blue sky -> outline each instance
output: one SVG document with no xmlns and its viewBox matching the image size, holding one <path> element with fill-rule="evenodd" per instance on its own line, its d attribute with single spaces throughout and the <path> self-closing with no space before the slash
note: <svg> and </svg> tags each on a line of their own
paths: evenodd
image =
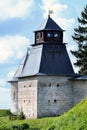
<svg viewBox="0 0 87 130">
<path fill-rule="evenodd" d="M 14 74 L 24 55 L 26 54 L 27 48 L 30 44 L 34 43 L 34 35 L 33 31 L 37 29 L 44 20 L 45 19 L 47 18 L 48 14 L 48 9 L 54 10 L 52 11 L 54 12 L 51 16 L 58 24 L 62 29 L 66 30 L 66 32 L 64 34 L 64 42 L 67 43 L 67 48 L 68 52 L 71 50 L 76 48 L 76 44 L 73 41 L 71 37 L 73 33 L 73 28 L 74 28 L 78 25 L 77 18 L 78 17 L 79 17 L 81 12 L 87 3 L 86 0 L 72 0 L 74 1 L 66 0 L 48 0 L 50 1 L 44 0 L 0 0 L 0 108 L 10 108 L 10 91 L 11 87 L 9 83 L 6 82 L 11 79 Z M 75 61 L 75 58 L 69 53 L 72 63 Z M 75 68 L 75 71 L 77 71 L 77 68 Z"/>
</svg>

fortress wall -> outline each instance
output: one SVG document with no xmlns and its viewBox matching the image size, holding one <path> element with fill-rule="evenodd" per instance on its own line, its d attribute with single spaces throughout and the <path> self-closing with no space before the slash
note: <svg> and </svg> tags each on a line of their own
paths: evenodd
<svg viewBox="0 0 87 130">
<path fill-rule="evenodd" d="M 44 75 L 46 76 L 41 76 L 25 78 L 21 78 L 18 82 L 12 82 L 11 85 L 12 85 L 11 90 L 11 112 L 14 114 L 18 114 L 18 112 L 23 111 L 24 113 L 27 118 L 36 118 L 48 116 L 56 116 L 61 114 L 73 107 L 76 104 L 87 97 L 87 82 L 86 80 L 82 81 L 72 80 L 74 81 L 67 80 L 71 77 L 53 76 L 48 76 Z"/>
<path fill-rule="evenodd" d="M 73 95 L 74 100 L 74 104 L 76 104 L 82 100 L 86 98 L 87 98 L 87 81 L 84 80 L 84 81 L 77 80 L 79 81 L 75 80 L 77 81 L 72 81 L 73 83 L 73 89 L 74 97 Z"/>
<path fill-rule="evenodd" d="M 12 86 L 11 89 L 11 112 L 14 114 L 18 114 L 18 82 L 12 82 L 11 85 Z"/>
<path fill-rule="evenodd" d="M 71 85 L 69 80 L 68 79 L 69 77 L 53 76 L 41 76 L 43 77 L 39 77 L 38 82 L 38 90 L 37 105 L 37 113 L 38 117 L 51 116 L 56 116 L 62 114 L 64 112 L 69 110 L 73 105 L 73 94 L 72 85 Z"/>
<path fill-rule="evenodd" d="M 33 78 L 35 77 L 31 78 L 25 78 L 19 79 L 18 86 L 18 106 L 19 112 L 22 111 L 23 111 L 24 115 L 28 118 L 37 118 L 37 78 Z"/>
</svg>

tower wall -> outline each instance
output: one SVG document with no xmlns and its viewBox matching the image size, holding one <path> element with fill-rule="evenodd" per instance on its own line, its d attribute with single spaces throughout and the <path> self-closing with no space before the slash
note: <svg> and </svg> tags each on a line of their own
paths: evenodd
<svg viewBox="0 0 87 130">
<path fill-rule="evenodd" d="M 18 106 L 19 112 L 22 111 L 23 111 L 23 112 L 27 119 L 28 118 L 37 118 L 37 78 L 31 77 L 33 78 L 25 78 L 19 79 L 18 86 Z"/>
<path fill-rule="evenodd" d="M 74 101 L 74 105 L 81 101 L 82 100 L 86 98 L 87 98 L 87 81 L 85 80 L 79 81 L 81 80 L 75 80 L 77 81 L 72 81 L 73 85 L 73 91 L 74 95 L 73 96 Z"/>
<path fill-rule="evenodd" d="M 41 76 L 40 78 L 39 76 L 38 83 L 38 90 L 37 105 L 37 113 L 38 117 L 51 116 L 55 116 L 59 115 L 68 110 L 73 106 L 73 93 L 72 86 L 69 80 L 68 79 L 69 77 L 53 76 Z"/>
<path fill-rule="evenodd" d="M 14 114 L 18 114 L 18 82 L 12 82 L 11 85 L 12 86 L 11 89 L 11 112 Z"/>
</svg>

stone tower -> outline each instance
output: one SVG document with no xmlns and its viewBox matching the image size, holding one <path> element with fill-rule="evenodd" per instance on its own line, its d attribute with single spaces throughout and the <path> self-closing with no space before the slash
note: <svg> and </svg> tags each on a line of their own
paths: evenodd
<svg viewBox="0 0 87 130">
<path fill-rule="evenodd" d="M 36 118 L 48 116 L 54 116 L 59 115 L 64 112 L 68 110 L 73 106 L 73 102 L 72 85 L 70 80 L 69 79 L 74 76 L 75 76 L 66 48 L 66 46 L 63 42 L 63 31 L 55 22 L 49 15 L 47 19 L 34 33 L 35 33 L 35 42 L 32 46 L 30 53 L 27 53 L 11 81 L 10 80 L 12 87 L 11 96 L 12 102 L 11 109 L 12 113 L 16 114 L 21 111 L 23 111 L 23 112 L 27 118 Z"/>
</svg>

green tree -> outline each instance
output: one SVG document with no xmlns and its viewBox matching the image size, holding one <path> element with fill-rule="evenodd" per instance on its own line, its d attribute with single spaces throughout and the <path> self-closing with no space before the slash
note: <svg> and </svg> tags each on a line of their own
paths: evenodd
<svg viewBox="0 0 87 130">
<path fill-rule="evenodd" d="M 74 62 L 74 65 L 79 67 L 80 68 L 79 73 L 82 74 L 87 74 L 87 4 L 84 9 L 81 13 L 81 17 L 79 18 L 78 19 L 78 23 L 79 23 L 78 27 L 74 29 L 74 33 L 72 37 L 75 42 L 77 43 L 78 47 L 78 49 L 74 51 L 71 51 L 71 53 L 75 56 L 77 60 L 75 64 Z"/>
</svg>

